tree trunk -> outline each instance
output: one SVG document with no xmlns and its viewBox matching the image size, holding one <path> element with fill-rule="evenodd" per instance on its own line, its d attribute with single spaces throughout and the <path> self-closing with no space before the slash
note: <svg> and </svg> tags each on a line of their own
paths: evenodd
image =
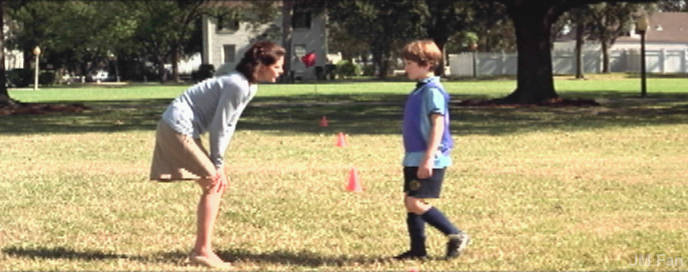
<svg viewBox="0 0 688 272">
<path fill-rule="evenodd" d="M 517 89 L 499 102 L 510 104 L 533 104 L 549 100 L 558 97 L 553 84 L 551 56 L 550 32 L 552 23 L 559 17 L 549 5 L 529 5 L 527 1 L 516 1 L 507 5 L 509 14 L 515 24 L 518 54 Z"/>
<path fill-rule="evenodd" d="M 445 72 L 445 56 L 446 58 L 445 50 L 445 46 L 448 39 L 441 38 L 443 39 L 436 39 L 434 40 L 436 44 L 439 48 L 442 53 L 442 57 L 439 64 L 438 65 L 435 69 L 434 73 L 438 76 L 444 76 Z"/>
<path fill-rule="evenodd" d="M 180 50 L 175 45 L 172 56 L 172 80 L 175 82 L 180 82 L 179 71 L 178 63 L 179 61 Z"/>
<path fill-rule="evenodd" d="M 293 0 L 283 0 L 282 13 L 283 18 L 282 22 L 283 36 L 282 35 L 283 43 L 283 47 L 285 48 L 284 67 L 283 65 L 284 72 L 281 82 L 293 82 L 293 77 L 291 69 L 292 51 L 292 36 L 293 30 L 292 26 L 293 6 L 294 5 Z"/>
<path fill-rule="evenodd" d="M 7 82 L 5 74 L 5 65 L 4 42 L 4 31 L 0 31 L 0 105 L 6 104 L 10 104 L 11 100 L 7 89 L 6 82 Z M 4 1 L 0 0 L 0 30 L 4 30 Z"/>
<path fill-rule="evenodd" d="M 373 57 L 373 61 L 374 63 L 379 69 L 378 68 L 377 78 L 383 80 L 387 78 L 387 76 L 389 69 L 389 58 L 385 53 L 380 50 L 377 50 L 373 49 L 372 53 Z"/>
<path fill-rule="evenodd" d="M 583 71 L 582 51 L 584 42 L 584 26 L 580 19 L 579 19 L 576 26 L 576 53 L 575 51 L 576 57 L 576 79 L 582 79 L 584 78 Z"/>
<path fill-rule="evenodd" d="M 609 48 L 608 42 L 607 42 L 603 39 L 602 43 L 601 41 L 601 46 L 603 57 L 603 73 L 609 73 L 609 51 L 608 46 Z"/>
<path fill-rule="evenodd" d="M 167 81 L 167 74 L 164 65 L 164 58 L 160 57 L 158 57 L 157 65 L 158 67 L 158 72 L 160 83 L 163 83 Z"/>
</svg>

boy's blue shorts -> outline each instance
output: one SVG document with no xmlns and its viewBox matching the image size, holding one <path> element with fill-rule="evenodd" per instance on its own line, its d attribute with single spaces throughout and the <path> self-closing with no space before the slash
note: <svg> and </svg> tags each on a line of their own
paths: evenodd
<svg viewBox="0 0 688 272">
<path fill-rule="evenodd" d="M 418 179 L 416 174 L 417 174 L 418 167 L 404 167 L 404 191 L 407 196 L 411 196 L 417 198 L 439 198 L 446 168 L 433 169 L 433 175 L 427 179 Z"/>
</svg>

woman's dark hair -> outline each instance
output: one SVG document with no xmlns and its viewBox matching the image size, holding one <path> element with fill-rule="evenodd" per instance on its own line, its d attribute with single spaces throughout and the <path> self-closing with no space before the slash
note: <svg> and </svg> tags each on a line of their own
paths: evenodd
<svg viewBox="0 0 688 272">
<path fill-rule="evenodd" d="M 273 65 L 282 57 L 286 54 L 285 49 L 281 46 L 269 41 L 261 41 L 252 45 L 245 53 L 243 57 L 237 65 L 236 70 L 244 75 L 251 83 L 255 83 L 254 73 L 259 64 L 268 65 Z"/>
</svg>

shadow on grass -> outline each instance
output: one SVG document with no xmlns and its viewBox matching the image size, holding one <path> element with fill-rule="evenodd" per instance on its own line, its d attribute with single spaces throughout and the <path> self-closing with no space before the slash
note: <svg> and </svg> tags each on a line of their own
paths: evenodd
<svg viewBox="0 0 688 272">
<path fill-rule="evenodd" d="M 35 258 L 52 259 L 88 260 L 118 259 L 126 259 L 130 257 L 122 254 L 107 253 L 95 250 L 89 250 L 80 252 L 70 249 L 62 247 L 49 248 L 45 247 L 27 248 L 12 246 L 2 249 L 2 252 L 10 256 Z"/>
<path fill-rule="evenodd" d="M 374 263 L 379 263 L 383 259 L 366 256 L 325 256 L 315 252 L 309 251 L 290 252 L 281 250 L 265 253 L 254 253 L 241 249 L 229 249 L 231 250 L 217 252 L 219 256 L 224 259 L 236 263 L 242 262 L 257 263 L 267 263 L 281 265 L 292 265 L 313 267 L 328 266 L 364 265 Z"/>
<path fill-rule="evenodd" d="M 634 93 L 608 91 L 604 92 L 561 92 L 562 97 L 595 99 L 602 105 L 597 107 L 485 106 L 464 107 L 454 105 L 459 101 L 467 99 L 485 99 L 477 95 L 454 95 L 451 107 L 452 121 L 451 131 L 456 135 L 486 134 L 495 135 L 526 132 L 546 129 L 575 130 L 684 123 L 688 120 L 688 94 L 682 93 L 653 94 L 643 100 Z M 402 111 L 406 95 L 369 93 L 368 94 L 334 95 L 267 96 L 255 98 L 245 111 L 238 125 L 238 130 L 259 130 L 282 134 L 305 133 L 330 133 L 345 132 L 351 134 L 400 134 Z M 104 101 L 82 102 L 91 109 L 80 113 L 63 113 L 39 115 L 14 115 L 0 117 L 0 134 L 67 133 L 140 131 L 153 131 L 162 113 L 171 100 L 167 98 L 129 101 Z M 329 121 L 329 127 L 319 127 L 319 121 L 325 115 Z"/>
<path fill-rule="evenodd" d="M 188 265 L 187 256 L 188 252 L 175 251 L 155 253 L 151 255 L 145 256 L 110 253 L 97 250 L 85 250 L 79 251 L 63 247 L 36 247 L 28 248 L 12 246 L 2 249 L 3 253 L 10 256 L 21 258 L 86 261 L 97 261 L 119 259 L 125 259 L 127 260 L 153 264 L 158 263 L 170 263 L 180 265 Z M 332 256 L 324 256 L 314 252 L 306 251 L 295 252 L 281 251 L 276 251 L 268 253 L 254 253 L 241 249 L 230 249 L 232 250 L 218 252 L 218 255 L 225 260 L 233 262 L 266 263 L 281 265 L 292 265 L 316 267 L 319 266 L 333 266 L 356 265 L 375 263 L 385 261 L 382 259 L 363 256 L 344 256 L 340 257 Z"/>
</svg>

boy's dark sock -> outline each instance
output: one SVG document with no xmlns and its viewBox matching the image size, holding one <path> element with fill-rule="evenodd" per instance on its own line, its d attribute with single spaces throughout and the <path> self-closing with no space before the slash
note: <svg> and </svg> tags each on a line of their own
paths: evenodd
<svg viewBox="0 0 688 272">
<path fill-rule="evenodd" d="M 410 238 L 410 251 L 416 254 L 421 255 L 426 255 L 425 240 L 425 221 L 422 216 L 412 213 L 407 213 L 407 222 L 408 230 Z"/>
<path fill-rule="evenodd" d="M 442 212 L 434 207 L 432 207 L 421 216 L 425 221 L 446 235 L 457 234 L 462 232 L 452 224 L 446 217 Z"/>
</svg>

